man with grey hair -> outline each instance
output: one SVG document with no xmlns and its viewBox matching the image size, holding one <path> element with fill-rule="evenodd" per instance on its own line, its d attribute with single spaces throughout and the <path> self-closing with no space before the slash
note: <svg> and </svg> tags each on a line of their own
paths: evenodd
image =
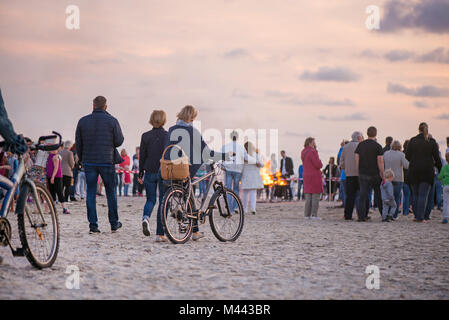
<svg viewBox="0 0 449 320">
<path fill-rule="evenodd" d="M 346 176 L 346 194 L 344 214 L 344 220 L 352 220 L 352 215 L 355 206 L 359 212 L 359 205 L 356 201 L 357 196 L 359 189 L 358 173 L 358 169 L 356 165 L 355 155 L 355 151 L 359 143 L 359 142 L 363 141 L 363 134 L 359 131 L 355 131 L 350 138 L 352 138 L 350 142 L 343 146 L 343 148 L 340 160 L 340 169 L 345 170 Z"/>
<path fill-rule="evenodd" d="M 70 188 L 72 184 L 73 174 L 73 170 L 75 163 L 73 152 L 69 150 L 73 147 L 73 142 L 69 141 L 65 141 L 64 145 L 64 149 L 59 152 L 62 159 L 61 164 L 63 176 L 63 193 L 65 202 L 67 203 L 69 198 L 70 192 Z"/>
</svg>

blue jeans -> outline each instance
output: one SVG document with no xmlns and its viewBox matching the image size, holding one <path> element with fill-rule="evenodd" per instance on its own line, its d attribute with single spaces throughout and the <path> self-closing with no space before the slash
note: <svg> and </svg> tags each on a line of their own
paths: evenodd
<svg viewBox="0 0 449 320">
<path fill-rule="evenodd" d="M 401 202 L 402 190 L 403 186 L 403 182 L 392 181 L 393 187 L 393 189 L 394 197 L 396 205 L 395 211 L 393 217 L 396 218 L 398 217 L 399 209 Z"/>
<path fill-rule="evenodd" d="M 164 231 L 162 221 L 161 205 L 165 191 L 160 173 L 146 173 L 144 177 L 144 184 L 146 192 L 147 201 L 144 207 L 143 218 L 150 218 L 153 210 L 156 204 L 156 195 L 157 188 L 159 191 L 159 202 L 157 212 L 157 226 L 156 235 L 164 235 Z"/>
<path fill-rule="evenodd" d="M 411 191 L 409 185 L 404 183 L 403 186 L 403 205 L 402 203 L 403 211 L 403 215 L 407 215 L 409 214 L 411 199 Z"/>
<path fill-rule="evenodd" d="M 425 218 L 425 215 L 428 199 L 429 194 L 432 186 L 426 182 L 422 182 L 422 183 L 411 185 L 414 197 L 413 210 L 416 220 L 421 221 Z"/>
<path fill-rule="evenodd" d="M 239 185 L 241 178 L 242 174 L 238 172 L 228 171 L 226 171 L 226 178 L 225 176 L 226 182 L 226 188 L 227 188 L 233 191 L 237 194 L 238 197 L 239 193 Z M 237 202 L 232 198 L 234 197 L 228 196 L 228 200 L 231 212 L 235 210 L 237 206 Z"/>
<path fill-rule="evenodd" d="M 128 196 L 129 186 L 129 184 L 124 184 L 124 196 Z"/>
<path fill-rule="evenodd" d="M 345 191 L 346 184 L 346 180 L 341 180 L 339 186 L 339 196 L 342 201 L 343 206 L 345 205 L 346 199 L 346 189 Z"/>
<path fill-rule="evenodd" d="M 430 188 L 429 194 L 427 200 L 427 204 L 425 208 L 425 212 L 424 219 L 426 220 L 430 220 L 430 216 L 433 209 L 435 205 L 435 197 L 436 187 L 435 182 Z"/>
<path fill-rule="evenodd" d="M 98 228 L 97 212 L 96 207 L 96 200 L 98 177 L 101 176 L 102 181 L 103 181 L 106 193 L 108 206 L 108 216 L 111 227 L 116 227 L 119 221 L 116 190 L 115 169 L 114 165 L 108 166 L 85 165 L 85 170 L 87 189 L 87 199 L 86 197 L 87 214 L 90 228 L 93 229 Z"/>
<path fill-rule="evenodd" d="M 300 200 L 301 200 L 301 195 L 302 197 L 303 199 L 304 197 L 305 196 L 301 194 L 301 190 L 303 186 L 303 180 L 298 180 L 298 184 L 297 199 Z"/>
<path fill-rule="evenodd" d="M 199 182 L 199 185 L 200 195 L 202 198 L 206 197 L 207 186 L 208 182 L 207 179 L 205 180 L 203 180 Z"/>
<path fill-rule="evenodd" d="M 434 184 L 435 186 L 435 197 L 436 205 L 438 209 L 442 209 L 443 205 L 443 187 L 441 181 L 435 176 Z"/>
</svg>

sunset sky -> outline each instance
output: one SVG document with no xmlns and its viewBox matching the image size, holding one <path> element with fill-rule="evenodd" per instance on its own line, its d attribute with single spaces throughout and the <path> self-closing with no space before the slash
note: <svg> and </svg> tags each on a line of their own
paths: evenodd
<svg viewBox="0 0 449 320">
<path fill-rule="evenodd" d="M 92 111 L 92 98 L 103 94 L 108 100 L 109 112 L 120 121 L 125 137 L 125 147 L 132 151 L 140 142 L 140 135 L 149 128 L 148 120 L 152 109 L 164 109 L 168 116 L 167 128 L 175 122 L 176 114 L 185 104 L 198 107 L 203 129 L 216 128 L 223 131 L 228 128 L 279 129 L 279 147 L 293 157 L 296 173 L 300 153 L 306 136 L 315 136 L 322 161 L 337 153 L 342 138 L 348 139 L 354 130 L 365 132 L 369 125 L 377 126 L 381 145 L 388 134 L 401 141 L 416 135 L 419 122 L 426 121 L 432 133 L 444 151 L 446 138 L 449 134 L 449 0 L 396 1 L 330 0 L 323 1 L 275 0 L 114 1 L 110 0 L 28 1 L 0 0 L 0 85 L 9 115 L 17 131 L 34 138 L 54 130 L 60 131 L 66 139 L 73 140 L 78 119 Z M 379 5 L 381 15 L 380 30 L 368 30 L 365 25 L 367 5 Z M 80 30 L 68 30 L 65 25 L 67 5 L 78 5 L 80 10 Z"/>
</svg>

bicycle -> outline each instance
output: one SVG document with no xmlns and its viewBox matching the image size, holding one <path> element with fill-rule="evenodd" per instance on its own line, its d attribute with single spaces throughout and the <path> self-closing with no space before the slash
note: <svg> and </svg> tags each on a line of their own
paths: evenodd
<svg viewBox="0 0 449 320">
<path fill-rule="evenodd" d="M 14 257 L 25 256 L 32 266 L 39 269 L 51 267 L 56 260 L 59 248 L 59 227 L 57 214 L 55 204 L 50 193 L 45 185 L 35 182 L 28 178 L 28 175 L 22 155 L 18 155 L 19 165 L 18 169 L 11 180 L 0 175 L 0 187 L 7 191 L 0 212 L 0 245 L 5 247 L 9 246 Z M 7 218 L 15 192 L 19 187 L 19 194 L 15 212 L 17 217 L 19 236 L 22 246 L 21 248 L 14 248 L 11 241 L 12 231 L 11 225 Z M 53 131 L 53 135 L 49 136 L 40 137 L 39 141 L 59 138 L 59 144 L 45 145 L 40 144 L 31 146 L 31 150 L 54 151 L 59 149 L 62 145 L 62 138 L 60 134 Z M 4 142 L 0 142 L 0 147 L 4 145 Z"/>
<path fill-rule="evenodd" d="M 191 238 L 194 222 L 204 224 L 208 216 L 213 235 L 221 242 L 236 241 L 241 234 L 243 229 L 244 219 L 243 206 L 238 195 L 231 190 L 224 187 L 223 183 L 216 180 L 222 170 L 225 170 L 221 163 L 212 162 L 210 165 L 212 169 L 210 172 L 192 182 L 190 178 L 184 181 L 170 181 L 170 186 L 165 193 L 162 202 L 162 220 L 166 235 L 173 244 L 182 244 L 187 242 Z M 194 186 L 207 179 L 211 179 L 210 180 L 198 211 L 196 208 L 196 200 L 192 190 Z M 236 208 L 232 213 L 229 204 L 231 201 L 235 201 Z M 206 200 L 212 186 L 214 192 L 207 204 Z"/>
</svg>

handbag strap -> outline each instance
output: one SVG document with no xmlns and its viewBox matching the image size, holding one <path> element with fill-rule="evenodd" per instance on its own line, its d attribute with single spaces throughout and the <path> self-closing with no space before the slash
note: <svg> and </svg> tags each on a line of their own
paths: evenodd
<svg viewBox="0 0 449 320">
<path fill-rule="evenodd" d="M 186 158 L 187 156 L 183 149 L 177 145 L 176 144 L 172 144 L 168 146 L 164 149 L 161 159 L 164 159 L 165 154 L 168 149 L 174 147 L 178 148 Z"/>
</svg>

